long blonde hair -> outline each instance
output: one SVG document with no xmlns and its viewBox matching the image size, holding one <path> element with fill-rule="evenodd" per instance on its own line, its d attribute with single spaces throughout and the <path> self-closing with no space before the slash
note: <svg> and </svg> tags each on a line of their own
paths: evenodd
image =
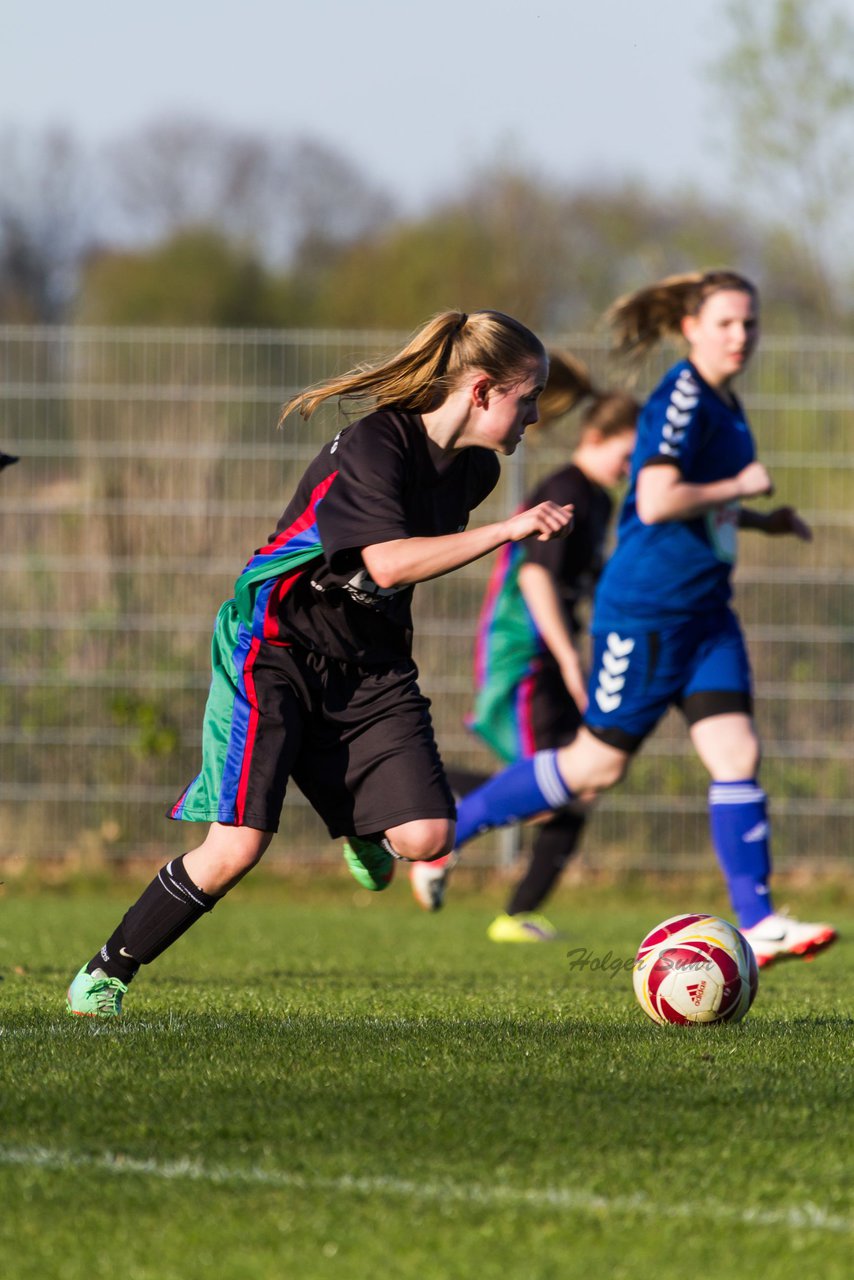
<svg viewBox="0 0 854 1280">
<path fill-rule="evenodd" d="M 724 269 L 670 276 L 617 300 L 605 313 L 605 321 L 613 331 L 615 353 L 620 356 L 639 359 L 667 335 L 681 336 L 681 323 L 686 316 L 698 314 L 706 300 L 713 294 L 725 290 L 743 292 L 758 300 L 757 287 L 745 277 L 733 271 Z"/>
<path fill-rule="evenodd" d="M 401 351 L 376 365 L 363 364 L 295 395 L 281 408 L 280 424 L 295 410 L 308 419 L 324 401 L 335 398 L 378 409 L 393 407 L 412 412 L 425 412 L 438 406 L 454 390 L 467 370 L 478 369 L 492 378 L 498 387 L 506 387 L 526 376 L 532 361 L 544 358 L 546 349 L 534 333 L 520 322 L 498 311 L 484 310 L 469 314 L 451 310 L 438 314 L 417 331 Z"/>
<path fill-rule="evenodd" d="M 538 402 L 539 425 L 546 428 L 555 420 L 566 415 L 584 401 L 588 401 L 581 418 L 582 433 L 588 430 L 596 430 L 602 438 L 609 438 L 634 428 L 640 408 L 639 402 L 627 392 L 606 390 L 596 386 L 586 365 L 578 358 L 567 352 L 550 351 L 548 380 Z"/>
</svg>

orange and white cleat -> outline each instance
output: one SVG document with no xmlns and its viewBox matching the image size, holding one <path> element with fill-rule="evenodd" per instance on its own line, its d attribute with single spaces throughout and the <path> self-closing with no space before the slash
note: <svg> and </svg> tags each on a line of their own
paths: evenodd
<svg viewBox="0 0 854 1280">
<path fill-rule="evenodd" d="M 759 968 L 763 968 L 781 959 L 796 958 L 809 959 L 832 944 L 837 939 L 837 932 L 831 924 L 802 922 L 781 913 L 772 913 L 750 928 L 740 929 L 752 948 Z"/>
<path fill-rule="evenodd" d="M 443 905 L 450 873 L 459 860 L 459 854 L 452 852 L 443 857 L 430 861 L 417 861 L 412 863 L 409 871 L 412 893 L 419 905 L 426 910 L 433 912 L 438 911 Z"/>
</svg>

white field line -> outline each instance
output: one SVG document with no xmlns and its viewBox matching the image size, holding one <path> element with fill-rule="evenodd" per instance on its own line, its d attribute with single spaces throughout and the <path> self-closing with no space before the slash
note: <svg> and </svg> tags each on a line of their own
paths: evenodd
<svg viewBox="0 0 854 1280">
<path fill-rule="evenodd" d="M 854 1220 L 829 1213 L 808 1201 L 796 1207 L 773 1209 L 745 1208 L 710 1200 L 659 1203 L 641 1194 L 609 1197 L 567 1187 L 530 1188 L 454 1182 L 422 1183 L 396 1177 L 317 1177 L 273 1169 L 228 1167 L 185 1160 L 170 1162 L 135 1158 L 116 1153 L 89 1155 L 40 1147 L 10 1148 L 0 1146 L 0 1166 L 64 1172 L 88 1170 L 109 1175 L 134 1175 L 166 1181 L 184 1180 L 218 1186 L 259 1186 L 281 1190 L 366 1195 L 445 1203 L 452 1201 L 485 1207 L 523 1207 L 580 1212 L 597 1216 L 629 1217 L 638 1216 L 654 1219 L 703 1220 L 742 1225 L 839 1234 L 854 1234 Z"/>
</svg>

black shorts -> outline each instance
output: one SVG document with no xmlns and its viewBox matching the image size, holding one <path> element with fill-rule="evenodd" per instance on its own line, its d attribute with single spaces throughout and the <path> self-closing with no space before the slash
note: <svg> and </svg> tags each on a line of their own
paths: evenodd
<svg viewBox="0 0 854 1280">
<path fill-rule="evenodd" d="M 240 825 L 276 832 L 286 791 L 291 776 L 333 835 L 369 835 L 412 820 L 427 818 L 454 819 L 456 810 L 435 741 L 428 700 L 419 690 L 415 665 L 407 659 L 393 666 L 367 667 L 341 662 L 302 648 L 247 639 L 241 647 L 242 624 L 221 612 L 213 645 L 213 677 L 205 716 L 202 769 L 168 814 L 172 818 Z"/>
<path fill-rule="evenodd" d="M 466 722 L 505 764 L 514 763 L 541 750 L 562 747 L 575 738 L 581 723 L 581 715 L 566 687 L 556 662 L 549 655 L 538 654 L 529 661 L 520 678 L 519 671 L 505 664 L 491 671 L 477 692 L 475 711 Z"/>
<path fill-rule="evenodd" d="M 520 719 L 526 715 L 528 735 L 534 750 L 558 748 L 566 745 L 574 739 L 582 722 L 582 717 L 576 704 L 568 692 L 559 668 L 554 662 L 544 659 L 535 672 L 527 700 L 518 707 L 517 713 Z"/>
</svg>

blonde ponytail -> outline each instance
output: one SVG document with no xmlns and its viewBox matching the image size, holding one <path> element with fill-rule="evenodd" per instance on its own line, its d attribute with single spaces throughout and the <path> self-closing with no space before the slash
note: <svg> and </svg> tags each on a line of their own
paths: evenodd
<svg viewBox="0 0 854 1280">
<path fill-rule="evenodd" d="M 594 387 L 589 371 L 583 362 L 568 352 L 549 351 L 549 371 L 546 385 L 538 401 L 538 424 L 544 428 L 570 412 L 584 399 L 594 394 Z"/>
<path fill-rule="evenodd" d="M 480 311 L 469 314 L 459 311 L 446 311 L 434 317 L 415 333 L 401 351 L 376 365 L 361 365 L 341 375 L 329 379 L 293 397 L 281 408 L 280 424 L 295 410 L 308 419 L 323 402 L 335 398 L 371 408 L 396 408 L 415 413 L 429 411 L 443 402 L 470 368 L 485 372 L 501 387 L 525 377 L 532 361 L 544 358 L 545 350 L 539 339 L 525 325 L 498 311 Z"/>
<path fill-rule="evenodd" d="M 755 298 L 757 294 L 756 287 L 745 277 L 731 270 L 714 270 L 670 276 L 617 300 L 605 313 L 605 321 L 613 331 L 615 353 L 621 357 L 640 359 L 667 335 L 681 337 L 681 323 L 686 316 L 698 314 L 708 297 L 725 289 L 748 293 Z"/>
<path fill-rule="evenodd" d="M 626 392 L 602 390 L 596 386 L 586 365 L 578 358 L 567 352 L 550 351 L 548 380 L 538 402 L 538 426 L 548 428 L 552 422 L 566 415 L 583 402 L 587 401 L 581 419 L 582 432 L 594 430 L 603 438 L 609 438 L 634 428 L 640 407 L 638 401 Z"/>
</svg>

